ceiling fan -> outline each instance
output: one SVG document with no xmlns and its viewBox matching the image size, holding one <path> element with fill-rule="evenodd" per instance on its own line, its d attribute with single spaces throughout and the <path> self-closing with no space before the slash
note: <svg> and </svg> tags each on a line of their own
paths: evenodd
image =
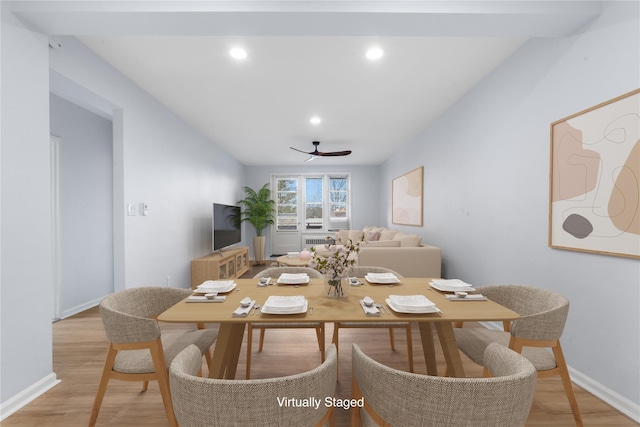
<svg viewBox="0 0 640 427">
<path fill-rule="evenodd" d="M 316 149 L 312 152 L 306 152 L 293 147 L 289 147 L 292 149 L 312 156 L 304 162 L 309 161 L 315 159 L 315 157 L 329 156 L 333 157 L 340 156 L 345 156 L 351 154 L 351 150 L 340 151 L 330 152 L 322 152 L 318 151 L 318 147 L 320 143 L 319 141 L 313 141 L 312 143 Z"/>
</svg>

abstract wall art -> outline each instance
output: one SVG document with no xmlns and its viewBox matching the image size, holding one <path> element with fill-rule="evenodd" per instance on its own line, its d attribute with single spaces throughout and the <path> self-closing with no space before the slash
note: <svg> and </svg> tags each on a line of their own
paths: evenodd
<svg viewBox="0 0 640 427">
<path fill-rule="evenodd" d="M 405 225 L 422 226 L 423 222 L 423 167 L 419 167 L 392 180 L 392 223 Z"/>
<path fill-rule="evenodd" d="M 549 229 L 549 247 L 634 258 L 640 258 L 640 89 L 638 89 L 555 122 L 551 124 L 551 151 Z"/>
</svg>

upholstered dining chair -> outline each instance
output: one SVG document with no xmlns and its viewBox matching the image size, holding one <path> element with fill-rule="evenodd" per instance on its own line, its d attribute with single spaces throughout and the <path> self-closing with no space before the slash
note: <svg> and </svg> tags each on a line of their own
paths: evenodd
<svg viewBox="0 0 640 427">
<path fill-rule="evenodd" d="M 414 372 L 413 354 L 413 350 L 411 334 L 411 322 L 387 322 L 381 321 L 379 322 L 335 322 L 332 341 L 339 350 L 339 330 L 343 328 L 388 328 L 391 349 L 395 352 L 395 345 L 394 328 L 400 328 L 404 329 L 406 333 L 409 368 L 409 372 Z M 388 268 L 373 266 L 355 266 L 350 268 L 349 272 L 349 276 L 362 278 L 369 273 L 391 273 L 400 278 L 404 277 L 398 273 Z"/>
<path fill-rule="evenodd" d="M 493 373 L 494 378 L 457 378 L 433 376 L 409 373 L 388 367 L 370 358 L 354 343 L 352 353 L 352 399 L 364 399 L 364 408 L 353 408 L 351 414 L 351 426 L 371 426 L 375 425 L 412 427 L 435 426 L 512 427 L 524 425 L 531 407 L 535 390 L 536 378 L 535 368 L 526 358 L 503 346 L 494 343 L 488 346 L 484 355 L 485 366 Z"/>
<path fill-rule="evenodd" d="M 246 379 L 250 379 L 252 349 L 253 333 L 253 329 L 260 329 L 259 346 L 257 351 L 262 352 L 264 342 L 265 330 L 270 329 L 311 328 L 315 329 L 320 352 L 321 352 L 321 361 L 324 361 L 325 355 L 325 322 L 296 322 L 294 323 L 248 323 L 247 330 L 247 351 L 246 374 Z M 255 280 L 265 277 L 270 277 L 275 281 L 283 273 L 288 273 L 292 274 L 305 273 L 311 278 L 322 278 L 322 274 L 316 270 L 308 267 L 270 267 L 260 272 L 254 276 Z"/>
<path fill-rule="evenodd" d="M 298 426 L 323 426 L 327 421 L 333 426 L 333 407 L 325 405 L 325 399 L 334 396 L 336 388 L 335 375 L 337 360 L 335 348 L 332 344 L 327 348 L 325 361 L 317 367 L 308 371 L 288 376 L 266 379 L 244 380 L 226 380 L 195 377 L 201 365 L 198 348 L 190 346 L 176 357 L 170 367 L 170 382 L 176 416 L 181 427 L 192 427 L 211 426 L 222 427 L 259 425 L 263 427 Z M 313 405 L 305 407 L 291 404 L 291 398 L 301 403 L 304 399 Z"/>
<path fill-rule="evenodd" d="M 95 426 L 105 392 L 110 379 L 144 382 L 142 391 L 147 391 L 148 381 L 154 380 L 158 382 L 168 421 L 171 426 L 177 426 L 169 389 L 168 367 L 176 355 L 190 345 L 195 345 L 200 359 L 205 355 L 210 366 L 210 357 L 209 349 L 217 337 L 217 330 L 201 329 L 183 332 L 163 333 L 155 317 L 191 294 L 191 290 L 185 289 L 154 287 L 143 287 L 125 290 L 106 297 L 100 302 L 100 311 L 106 335 L 110 342 L 102 375 L 95 398 L 88 426 Z"/>
<path fill-rule="evenodd" d="M 484 349 L 491 343 L 496 342 L 506 346 L 525 356 L 536 367 L 538 379 L 560 375 L 576 424 L 582 426 L 581 416 L 560 342 L 569 309 L 569 300 L 562 295 L 548 290 L 530 286 L 518 285 L 493 285 L 477 287 L 477 292 L 481 293 L 491 300 L 520 314 L 520 318 L 511 322 L 503 322 L 504 330 L 494 330 L 486 328 L 454 328 L 458 346 L 461 351 L 476 363 L 481 365 Z M 489 374 L 485 368 L 484 376 Z M 552 349 L 552 353 L 546 349 Z"/>
</svg>

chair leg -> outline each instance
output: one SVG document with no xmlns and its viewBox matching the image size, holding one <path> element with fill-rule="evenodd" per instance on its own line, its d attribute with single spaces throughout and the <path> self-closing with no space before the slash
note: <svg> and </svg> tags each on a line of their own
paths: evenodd
<svg viewBox="0 0 640 427">
<path fill-rule="evenodd" d="M 409 322 L 406 329 L 407 348 L 409 363 L 409 372 L 413 373 L 414 371 L 413 355 L 412 334 L 411 329 L 411 325 Z"/>
<path fill-rule="evenodd" d="M 142 392 L 146 392 L 148 389 L 148 383 L 150 382 L 146 381 L 143 381 Z"/>
<path fill-rule="evenodd" d="M 556 362 L 560 372 L 560 375 L 570 406 L 572 412 L 577 426 L 583 426 L 583 423 L 575 394 L 570 377 L 564 356 L 559 342 L 552 349 Z"/>
<path fill-rule="evenodd" d="M 265 332 L 266 328 L 261 328 L 260 330 L 259 349 L 259 350 L 257 351 L 262 352 L 263 348 Z"/>
<path fill-rule="evenodd" d="M 332 342 L 335 345 L 336 349 L 336 381 L 339 381 L 339 329 L 339 325 L 338 323 L 334 323 L 334 328 Z"/>
<path fill-rule="evenodd" d="M 151 346 L 150 351 L 157 377 L 159 387 L 168 421 L 171 427 L 179 427 L 174 413 L 169 385 L 169 377 L 161 342 L 159 339 Z"/>
<path fill-rule="evenodd" d="M 117 350 L 110 343 L 104 366 L 103 371 L 93 404 L 89 422 L 89 427 L 95 426 L 97 419 L 106 390 L 117 352 Z"/>
<path fill-rule="evenodd" d="M 325 332 L 324 323 L 321 323 L 319 327 L 317 328 L 316 329 L 316 333 L 321 354 L 321 362 L 325 362 Z"/>
<path fill-rule="evenodd" d="M 252 350 L 252 342 L 253 328 L 251 324 L 248 324 L 247 331 L 247 345 L 246 368 L 246 374 L 245 372 L 246 379 L 250 379 L 251 364 Z"/>
<path fill-rule="evenodd" d="M 395 345 L 394 332 L 394 328 L 389 328 L 390 345 L 393 352 L 394 350 L 395 352 Z"/>
</svg>

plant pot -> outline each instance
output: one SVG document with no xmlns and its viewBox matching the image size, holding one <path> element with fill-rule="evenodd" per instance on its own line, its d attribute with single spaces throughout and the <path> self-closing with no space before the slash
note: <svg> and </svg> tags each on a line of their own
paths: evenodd
<svg viewBox="0 0 640 427">
<path fill-rule="evenodd" d="M 264 264 L 265 254 L 266 236 L 255 236 L 253 239 L 253 245 L 255 262 L 260 265 Z"/>
<path fill-rule="evenodd" d="M 348 277 L 344 277 L 335 279 L 329 276 L 324 276 L 324 293 L 327 297 L 332 298 L 343 298 L 348 297 L 350 288 L 349 280 Z"/>
</svg>

